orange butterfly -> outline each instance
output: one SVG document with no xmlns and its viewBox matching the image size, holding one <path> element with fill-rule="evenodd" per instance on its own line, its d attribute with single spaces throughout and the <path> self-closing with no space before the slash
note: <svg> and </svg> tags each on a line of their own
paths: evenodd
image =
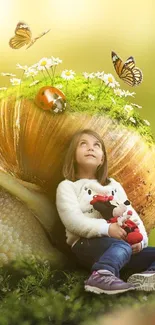
<svg viewBox="0 0 155 325">
<path fill-rule="evenodd" d="M 10 47 L 14 49 L 18 49 L 24 46 L 25 45 L 29 44 L 26 49 L 27 49 L 33 45 L 36 41 L 50 31 L 50 29 L 47 30 L 37 37 L 36 38 L 32 38 L 32 34 L 30 29 L 28 25 L 23 22 L 19 22 L 16 27 L 15 32 L 15 36 L 10 39 L 9 43 Z"/>
<path fill-rule="evenodd" d="M 143 76 L 142 72 L 139 68 L 135 67 L 135 61 L 133 57 L 131 56 L 124 62 L 118 57 L 116 53 L 112 51 L 112 61 L 114 65 L 114 67 L 119 77 L 126 83 L 130 86 L 135 86 L 139 85 L 142 81 L 143 80 Z"/>
</svg>

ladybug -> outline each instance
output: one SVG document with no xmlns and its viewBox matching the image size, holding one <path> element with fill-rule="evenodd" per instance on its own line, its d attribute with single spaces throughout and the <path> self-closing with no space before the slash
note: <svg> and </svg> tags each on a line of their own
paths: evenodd
<svg viewBox="0 0 155 325">
<path fill-rule="evenodd" d="M 53 112 L 56 113 L 62 112 L 66 107 L 66 98 L 64 94 L 58 89 L 54 87 L 49 86 L 45 86 L 41 88 L 40 89 L 35 98 L 35 103 L 38 107 L 43 109 L 44 110 L 48 110 Z"/>
</svg>

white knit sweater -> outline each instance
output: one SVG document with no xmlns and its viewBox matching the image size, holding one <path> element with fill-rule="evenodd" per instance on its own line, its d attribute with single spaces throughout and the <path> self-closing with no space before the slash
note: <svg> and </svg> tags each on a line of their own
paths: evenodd
<svg viewBox="0 0 155 325">
<path fill-rule="evenodd" d="M 109 193 L 109 196 L 114 190 L 115 196 L 114 194 L 115 199 L 123 203 L 128 199 L 126 194 L 123 188 L 120 183 L 116 181 L 112 178 L 110 178 L 110 182 L 107 186 L 102 186 L 97 180 L 93 179 L 81 179 L 74 182 L 67 180 L 62 181 L 58 186 L 56 196 L 56 203 L 58 212 L 62 222 L 66 229 L 67 244 L 72 245 L 81 237 L 90 238 L 94 237 L 109 236 L 108 231 L 110 225 L 102 216 L 99 212 L 94 209 L 90 202 L 95 194 L 105 194 Z M 136 212 L 130 204 L 129 208 L 133 213 L 130 219 L 135 222 L 138 226 L 140 231 L 143 236 L 142 244 L 142 248 L 147 247 L 148 243 L 148 239 L 146 231 L 144 225 L 142 221 Z"/>
</svg>

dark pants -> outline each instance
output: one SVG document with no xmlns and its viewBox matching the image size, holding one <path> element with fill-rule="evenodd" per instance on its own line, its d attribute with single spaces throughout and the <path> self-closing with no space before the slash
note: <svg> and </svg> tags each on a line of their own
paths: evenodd
<svg viewBox="0 0 155 325">
<path fill-rule="evenodd" d="M 155 270 L 155 247 L 149 247 L 145 248 L 140 252 L 136 254 L 132 254 L 132 250 L 130 245 L 124 241 L 109 237 L 103 236 L 105 237 L 87 239 L 82 237 L 72 248 L 73 252 L 76 256 L 81 265 L 89 269 L 94 270 L 105 269 L 110 271 L 119 277 L 121 272 L 121 277 L 126 278 L 132 274 L 137 272 L 141 272 L 147 270 Z"/>
</svg>

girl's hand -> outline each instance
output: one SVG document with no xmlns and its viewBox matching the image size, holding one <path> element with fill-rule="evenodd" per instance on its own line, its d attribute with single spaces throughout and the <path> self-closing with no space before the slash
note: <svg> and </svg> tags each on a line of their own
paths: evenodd
<svg viewBox="0 0 155 325">
<path fill-rule="evenodd" d="M 141 241 L 140 243 L 134 244 L 130 247 L 132 247 L 132 254 L 134 254 L 139 253 L 142 249 Z"/>
<path fill-rule="evenodd" d="M 114 238 L 119 239 L 125 240 L 125 239 L 127 235 L 126 231 L 120 227 L 117 223 L 112 223 L 111 225 L 110 223 L 109 230 L 109 236 Z"/>
</svg>

